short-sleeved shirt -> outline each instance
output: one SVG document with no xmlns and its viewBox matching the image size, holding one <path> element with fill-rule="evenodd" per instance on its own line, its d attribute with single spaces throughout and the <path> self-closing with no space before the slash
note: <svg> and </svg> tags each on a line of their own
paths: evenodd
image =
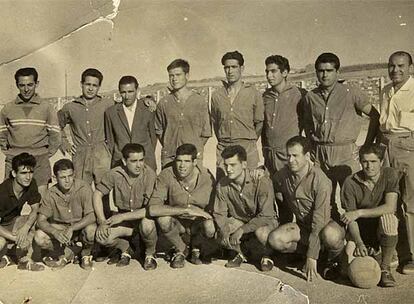
<svg viewBox="0 0 414 304">
<path fill-rule="evenodd" d="M 284 150 L 287 140 L 294 136 L 299 135 L 301 131 L 302 99 L 306 91 L 302 91 L 294 85 L 288 84 L 280 94 L 269 88 L 263 93 L 264 111 L 264 121 L 262 137 L 262 142 L 264 147 L 276 148 Z"/>
<path fill-rule="evenodd" d="M 79 222 L 84 217 L 90 214 L 94 214 L 94 210 L 92 200 L 92 196 L 93 194 L 91 186 L 83 180 L 74 179 L 73 185 L 67 193 L 63 193 L 59 188 L 57 184 L 53 185 L 44 195 L 39 209 L 39 214 L 42 214 L 55 223 L 70 224 Z"/>
<path fill-rule="evenodd" d="M 185 180 L 178 179 L 174 171 L 174 165 L 161 171 L 157 179 L 155 188 L 150 201 L 149 205 L 159 205 L 164 204 L 176 207 L 187 207 L 190 205 L 194 205 L 203 209 L 204 209 L 210 204 L 215 183 L 214 177 L 206 168 L 199 166 L 195 167 L 198 169 L 199 173 L 194 189 L 192 189 Z"/>
<path fill-rule="evenodd" d="M 203 139 L 208 138 L 212 136 L 211 126 L 208 107 L 208 102 L 202 96 L 197 93 L 193 92 L 187 99 L 183 101 L 176 98 L 174 94 L 169 94 L 158 103 L 156 112 L 155 127 L 156 134 L 161 138 L 162 148 L 161 155 L 162 161 L 170 159 L 171 161 L 175 155 L 177 147 L 185 143 L 191 143 L 195 145 L 198 151 L 202 156 L 204 148 Z"/>
<path fill-rule="evenodd" d="M 370 103 L 368 99 L 361 91 L 354 87 L 340 83 L 336 83 L 326 101 L 323 96 L 321 88 L 318 87 L 313 90 L 308 92 L 305 97 L 304 108 L 304 126 L 306 133 L 310 135 L 312 140 L 318 143 L 333 143 L 338 144 L 351 143 L 355 142 L 359 134 L 362 124 L 362 110 Z"/>
<path fill-rule="evenodd" d="M 232 217 L 245 223 L 241 228 L 245 233 L 253 232 L 259 228 L 266 225 L 274 226 L 277 221 L 274 198 L 274 193 L 271 180 L 268 177 L 264 176 L 259 179 L 255 179 L 251 178 L 251 170 L 245 169 L 245 180 L 241 190 L 226 176 L 221 179 L 217 185 L 214 206 L 214 218 L 219 229 L 224 232 L 229 232 L 226 222 L 227 217 Z"/>
<path fill-rule="evenodd" d="M 104 142 L 105 141 L 104 124 L 104 111 L 114 104 L 114 101 L 109 98 L 105 98 L 98 96 L 90 103 L 87 103 L 81 96 L 64 105 L 58 113 L 60 127 L 64 128 L 68 123 L 71 128 L 72 139 L 75 146 L 86 146 Z"/>
<path fill-rule="evenodd" d="M 225 141 L 241 139 L 256 140 L 257 136 L 255 128 L 255 124 L 263 122 L 264 118 L 264 111 L 263 100 L 259 93 L 255 88 L 255 87 L 248 84 L 243 84 L 232 103 L 231 101 L 226 88 L 226 83 L 223 87 L 218 89 L 212 94 L 211 103 L 211 116 L 215 133 L 219 142 L 223 140 Z"/>
<path fill-rule="evenodd" d="M 114 203 L 117 208 L 122 211 L 133 211 L 145 207 L 153 191 L 156 178 L 155 172 L 148 166 L 144 165 L 139 175 L 135 177 L 129 176 L 124 166 L 118 166 L 112 169 L 106 174 L 104 176 L 96 188 L 99 191 L 104 195 L 107 195 L 112 189 L 114 192 Z"/>
<path fill-rule="evenodd" d="M 381 170 L 379 178 L 372 190 L 367 187 L 364 180 L 364 173 L 362 170 L 346 178 L 341 191 L 341 203 L 343 208 L 347 211 L 352 211 L 360 209 L 370 209 L 375 208 L 385 203 L 385 194 L 390 193 L 395 193 L 400 194 L 399 183 L 399 175 L 396 169 L 390 167 L 386 167 Z"/>
<path fill-rule="evenodd" d="M 309 245 L 307 253 L 307 257 L 317 259 L 319 255 L 320 245 L 319 233 L 329 222 L 331 218 L 331 210 L 330 201 L 332 189 L 331 182 L 321 169 L 309 163 L 309 169 L 306 175 L 297 183 L 295 183 L 293 175 L 287 166 L 278 171 L 273 177 L 275 192 L 283 194 L 283 202 L 292 212 L 296 216 L 296 221 L 300 228 L 310 232 L 309 237 Z"/>
<path fill-rule="evenodd" d="M 21 197 L 18 200 L 16 197 L 13 190 L 13 179 L 8 177 L 4 182 L 0 184 L 0 223 L 5 224 L 11 221 L 16 217 L 20 215 L 24 204 L 27 203 L 30 205 L 40 203 L 41 195 L 39 194 L 37 185 L 35 180 L 33 179 L 29 186 L 24 191 Z"/>
<path fill-rule="evenodd" d="M 389 133 L 409 132 L 414 130 L 414 78 L 410 76 L 406 83 L 396 92 L 395 91 L 392 83 L 385 86 L 380 98 L 380 128 L 382 132 Z"/>
</svg>

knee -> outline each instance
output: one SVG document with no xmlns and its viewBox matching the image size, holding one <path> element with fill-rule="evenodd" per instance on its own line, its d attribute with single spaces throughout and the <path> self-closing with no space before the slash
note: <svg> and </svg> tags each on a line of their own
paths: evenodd
<svg viewBox="0 0 414 304">
<path fill-rule="evenodd" d="M 284 252 L 288 247 L 286 243 L 285 239 L 281 230 L 280 229 L 276 229 L 268 234 L 268 238 L 267 238 L 269 246 L 273 249 L 279 251 Z"/>
<path fill-rule="evenodd" d="M 41 230 L 36 230 L 34 236 L 34 240 L 35 242 L 39 247 L 44 249 L 49 248 L 52 244 L 50 237 L 44 232 Z"/>
<path fill-rule="evenodd" d="M 152 220 L 144 218 L 144 219 L 141 220 L 139 227 L 141 234 L 145 236 L 152 234 L 155 230 L 156 233 L 156 229 L 155 222 Z"/>
<path fill-rule="evenodd" d="M 256 237 L 261 244 L 266 245 L 267 243 L 270 232 L 271 232 L 269 227 L 268 226 L 264 226 L 262 227 L 258 227 L 260 228 L 256 229 L 254 233 Z"/>
<path fill-rule="evenodd" d="M 204 234 L 206 238 L 213 238 L 215 234 L 215 228 L 214 221 L 212 220 L 207 220 L 203 222 L 203 226 Z"/>
<path fill-rule="evenodd" d="M 157 223 L 160 229 L 163 233 L 166 233 L 172 230 L 173 227 L 172 222 L 172 218 L 168 216 L 164 217 L 161 217 L 157 218 Z"/>
<path fill-rule="evenodd" d="M 379 230 L 380 234 L 388 236 L 394 236 L 398 235 L 398 221 L 397 217 L 393 214 L 385 214 L 380 217 Z"/>
<path fill-rule="evenodd" d="M 7 244 L 7 240 L 5 238 L 1 237 L 0 238 L 0 250 L 2 250 Z"/>
<path fill-rule="evenodd" d="M 334 249 L 340 248 L 344 246 L 345 236 L 345 232 L 343 228 L 338 224 L 337 223 L 332 221 L 325 226 L 321 232 L 320 235 L 322 242 L 325 246 L 329 248 Z"/>
<path fill-rule="evenodd" d="M 94 223 L 85 227 L 82 232 L 83 238 L 87 243 L 91 243 L 94 242 L 96 230 L 97 229 L 97 225 Z"/>
</svg>

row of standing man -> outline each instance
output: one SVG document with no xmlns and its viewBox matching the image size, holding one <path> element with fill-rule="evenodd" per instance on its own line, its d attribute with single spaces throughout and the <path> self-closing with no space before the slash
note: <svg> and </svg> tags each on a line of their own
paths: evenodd
<svg viewBox="0 0 414 304">
<path fill-rule="evenodd" d="M 290 69 L 288 59 L 276 54 L 265 59 L 266 75 L 270 86 L 261 97 L 253 86 L 243 83 L 244 58 L 238 51 L 226 53 L 222 59 L 226 80 L 212 95 L 210 107 L 203 97 L 188 88 L 189 63 L 181 59 L 175 60 L 167 67 L 170 93 L 156 105 L 150 98 L 137 99 L 138 83 L 134 76 L 125 76 L 118 82 L 122 103 L 117 104 L 98 95 L 103 77 L 97 69 L 87 69 L 81 76 L 82 95 L 66 105 L 56 114 L 52 106 L 37 97 L 38 74 L 33 68 L 20 69 L 14 77 L 20 93 L 16 100 L 5 105 L 0 115 L 0 144 L 6 156 L 6 177 L 13 171 L 12 158 L 24 151 L 34 155 L 36 162 L 34 173 L 41 194 L 45 193 L 50 177 L 49 157 L 60 148 L 72 155 L 75 177 L 89 183 L 94 182 L 97 190 L 109 175 L 108 168 L 125 168 L 130 154 L 123 155 L 122 150 L 127 143 L 139 143 L 144 150 L 146 166 L 155 170 L 155 145 L 158 138 L 162 146 L 161 165 L 173 175 L 179 171 L 177 147 L 190 143 L 199 152 L 193 162 L 202 160 L 204 146 L 214 129 L 218 142 L 216 179 L 236 190 L 241 198 L 248 177 L 257 182 L 268 177 L 256 177 L 259 164 L 257 140 L 261 135 L 265 166 L 273 178 L 280 223 L 288 222 L 291 211 L 295 214 L 297 223 L 304 222 L 309 235 L 298 233 L 307 246 L 305 269 L 308 280 L 317 275 L 316 265 L 323 228 L 332 220 L 334 228 L 325 235 L 331 240 L 343 230 L 343 223 L 349 228 L 357 219 L 351 209 L 368 208 L 358 202 L 344 214 L 339 214 L 335 194 L 336 185 L 342 186 L 347 178 L 356 174 L 361 167 L 356 142 L 363 120 L 363 114 L 368 116 L 370 122 L 365 142 L 367 146 L 376 140 L 387 146 L 387 153 L 383 155 L 372 148 L 368 152 L 377 156 L 381 164 L 385 161 L 400 172 L 402 187 L 390 192 L 400 192 L 410 254 L 403 269 L 404 273 L 414 273 L 414 238 L 412 162 L 414 93 L 412 75 L 413 69 L 412 59 L 409 53 L 402 51 L 391 54 L 388 66 L 391 82 L 380 94 L 380 113 L 373 107 L 366 96 L 357 88 L 338 82 L 340 62 L 336 54 L 324 53 L 316 59 L 315 68 L 319 86 L 307 93 L 286 81 Z M 268 227 L 267 238 L 257 232 L 256 237 L 264 245 L 280 251 L 297 251 L 296 245 L 287 250 L 289 240 L 280 239 L 280 235 L 289 235 L 289 230 L 279 234 L 283 225 L 273 224 L 251 226 L 247 228 L 238 227 L 230 233 L 232 224 L 226 223 L 221 226 L 217 220 L 207 236 L 220 234 L 223 245 L 236 247 L 243 235 L 256 231 L 261 227 Z M 327 176 L 331 187 L 328 191 L 331 210 L 319 215 L 314 212 L 316 198 L 312 195 L 319 192 L 314 181 L 302 189 L 306 177 L 292 173 L 315 168 L 319 180 Z M 236 157 L 242 169 L 243 182 L 237 187 L 237 178 L 231 180 L 232 166 L 226 160 Z M 113 224 L 95 208 L 98 225 L 96 236 L 107 237 L 110 230 L 98 227 L 104 224 L 109 227 Z M 257 206 L 249 206 L 248 200 L 243 198 L 241 204 L 245 213 L 242 221 L 261 214 Z M 172 227 L 181 227 L 175 220 L 157 224 L 165 234 Z M 174 244 L 179 254 L 174 256 L 180 266 L 185 255 L 182 244 Z M 261 262 L 262 269 L 267 270 L 274 264 L 266 253 Z M 229 263 L 236 266 L 244 260 L 243 253 L 239 252 Z M 143 265 L 151 270 L 156 262 L 149 253 Z M 73 143 L 69 143 L 62 130 L 66 125 L 70 126 Z M 161 218 L 170 216 L 156 211 L 149 216 Z M 355 253 L 365 252 L 358 238 Z M 219 182 L 215 192 L 216 202 L 221 183 Z M 167 195 L 161 199 L 165 203 L 171 195 L 167 190 Z M 308 140 L 294 137 L 304 133 Z M 386 197 L 384 192 L 379 204 L 383 205 Z M 260 200 L 256 197 L 249 197 L 255 204 Z M 217 203 L 213 203 L 213 214 L 218 214 L 215 210 Z M 178 176 L 179 185 L 185 190 L 181 180 Z M 299 151 L 290 151 L 299 145 Z M 287 174 L 282 168 L 287 164 Z M 191 218 L 207 216 L 191 215 Z M 290 138 L 293 142 L 286 146 Z M 303 156 L 302 163 L 297 158 Z"/>
</svg>

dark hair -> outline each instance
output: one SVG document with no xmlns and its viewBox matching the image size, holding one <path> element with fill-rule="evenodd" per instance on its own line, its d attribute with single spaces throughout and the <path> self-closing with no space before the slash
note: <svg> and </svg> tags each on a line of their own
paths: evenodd
<svg viewBox="0 0 414 304">
<path fill-rule="evenodd" d="M 170 63 L 167 67 L 167 71 L 169 71 L 176 68 L 182 68 L 183 72 L 187 74 L 190 70 L 190 66 L 188 62 L 189 61 L 187 61 L 183 59 L 176 59 Z"/>
<path fill-rule="evenodd" d="M 229 52 L 225 53 L 222 58 L 221 61 L 222 65 L 224 65 L 226 60 L 228 60 L 232 59 L 237 60 L 240 66 L 243 66 L 244 64 L 244 59 L 242 54 L 236 50 L 237 51 Z"/>
<path fill-rule="evenodd" d="M 305 154 L 309 152 L 311 152 L 312 146 L 309 140 L 305 137 L 299 135 L 291 138 L 286 142 L 286 148 L 288 148 L 298 145 L 302 146 L 303 154 Z"/>
<path fill-rule="evenodd" d="M 176 150 L 176 157 L 182 155 L 191 155 L 192 160 L 195 160 L 197 157 L 197 148 L 192 144 L 187 143 L 179 146 Z"/>
<path fill-rule="evenodd" d="M 265 61 L 265 65 L 274 64 L 278 65 L 280 72 L 284 72 L 285 71 L 290 72 L 290 67 L 288 59 L 280 55 L 272 55 L 268 57 L 267 57 Z"/>
<path fill-rule="evenodd" d="M 378 144 L 368 144 L 360 147 L 359 152 L 359 159 L 362 160 L 362 156 L 368 154 L 375 154 L 381 161 L 384 159 L 385 151 L 385 147 Z"/>
<path fill-rule="evenodd" d="M 411 54 L 405 51 L 397 51 L 393 53 L 389 58 L 389 63 L 393 57 L 396 56 L 406 56 L 408 58 L 409 64 L 410 65 L 414 64 L 413 63 L 413 60 L 411 55 L 409 55 Z"/>
<path fill-rule="evenodd" d="M 118 89 L 119 89 L 121 85 L 130 84 L 134 84 L 136 89 L 138 89 L 139 85 L 139 84 L 136 78 L 133 76 L 127 75 L 129 76 L 123 76 L 119 81 L 118 85 Z"/>
<path fill-rule="evenodd" d="M 72 161 L 64 158 L 65 159 L 61 159 L 56 162 L 55 163 L 53 167 L 53 172 L 55 176 L 57 176 L 59 171 L 67 170 L 71 169 L 74 170 L 74 166 Z"/>
<path fill-rule="evenodd" d="M 337 55 L 336 55 L 332 53 L 321 53 L 323 54 L 319 55 L 315 62 L 315 68 L 317 71 L 319 64 L 324 63 L 329 63 L 333 64 L 336 70 L 339 70 L 340 66 L 340 61 Z"/>
<path fill-rule="evenodd" d="M 33 76 L 34 81 L 37 82 L 38 80 L 38 73 L 35 68 L 31 67 L 25 67 L 27 68 L 22 68 L 16 71 L 14 77 L 17 85 L 18 83 L 18 78 L 21 77 L 29 76 Z"/>
<path fill-rule="evenodd" d="M 123 157 L 125 160 L 128 159 L 128 158 L 131 153 L 143 153 L 144 157 L 145 155 L 145 151 L 144 147 L 140 144 L 134 143 L 127 143 L 122 149 L 122 153 Z"/>
<path fill-rule="evenodd" d="M 12 170 L 16 172 L 17 173 L 19 167 L 21 167 L 21 166 L 29 168 L 34 169 L 36 165 L 36 160 L 34 156 L 28 153 L 24 152 L 23 153 L 16 155 L 12 160 Z"/>
<path fill-rule="evenodd" d="M 247 155 L 246 151 L 242 146 L 238 145 L 227 146 L 222 152 L 221 155 L 224 160 L 232 157 L 237 155 L 238 158 L 240 162 L 248 160 L 247 159 Z"/>
<path fill-rule="evenodd" d="M 81 75 L 81 81 L 83 84 L 88 76 L 98 78 L 99 82 L 99 85 L 103 84 L 102 83 L 103 77 L 102 73 L 98 70 L 93 68 L 87 68 Z"/>
</svg>

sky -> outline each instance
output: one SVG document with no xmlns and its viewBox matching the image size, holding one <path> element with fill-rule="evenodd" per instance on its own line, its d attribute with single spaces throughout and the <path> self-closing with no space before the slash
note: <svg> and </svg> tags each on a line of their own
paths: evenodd
<svg viewBox="0 0 414 304">
<path fill-rule="evenodd" d="M 272 54 L 279 54 L 288 58 L 292 67 L 300 68 L 312 63 L 321 52 L 334 52 L 340 57 L 342 65 L 385 62 L 393 51 L 402 49 L 414 53 L 414 1 L 323 1 L 233 0 L 225 1 L 211 0 L 183 1 L 113 0 L 120 3 L 116 15 L 111 21 L 104 19 L 83 27 L 62 39 L 57 38 L 73 31 L 76 27 L 112 12 L 112 0 L 69 0 L 57 7 L 59 1 L 47 0 L 38 0 L 36 4 L 28 0 L 24 0 L 16 6 L 15 1 L 0 0 L 2 6 L 9 5 L 10 9 L 0 12 L 0 22 L 5 52 L 0 52 L 0 63 L 8 60 L 7 56 L 18 57 L 22 49 L 35 50 L 43 43 L 43 38 L 48 37 L 46 45 L 21 59 L 0 65 L 0 104 L 12 99 L 17 93 L 13 77 L 17 69 L 26 66 L 36 66 L 40 75 L 39 93 L 44 97 L 65 96 L 65 73 L 67 77 L 67 95 L 76 95 L 80 93 L 79 81 L 81 72 L 88 67 L 96 67 L 104 73 L 104 80 L 101 91 L 109 91 L 115 88 L 120 77 L 127 74 L 137 76 L 141 86 L 167 81 L 166 66 L 174 59 L 183 57 L 191 64 L 190 77 L 194 80 L 224 75 L 220 60 L 226 51 L 238 50 L 245 56 L 245 74 L 263 74 L 265 58 Z"/>
</svg>

